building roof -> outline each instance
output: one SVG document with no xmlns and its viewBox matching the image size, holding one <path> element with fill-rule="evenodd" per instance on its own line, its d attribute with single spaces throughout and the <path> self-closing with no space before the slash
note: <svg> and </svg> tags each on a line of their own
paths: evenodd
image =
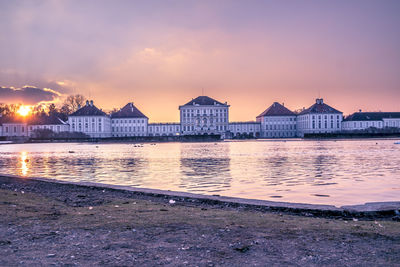
<svg viewBox="0 0 400 267">
<path fill-rule="evenodd" d="M 393 118 L 400 119 L 400 112 L 357 112 L 348 116 L 343 120 L 346 121 L 380 121 L 378 120 Z"/>
<path fill-rule="evenodd" d="M 56 116 L 50 115 L 51 116 L 43 115 L 32 116 L 28 121 L 28 124 L 31 125 L 62 125 L 66 124 L 66 123 Z"/>
<path fill-rule="evenodd" d="M 127 104 L 122 108 L 118 111 L 113 113 L 111 116 L 111 118 L 147 118 L 147 116 L 145 116 L 139 109 L 138 111 L 137 107 L 131 102 Z"/>
<path fill-rule="evenodd" d="M 316 99 L 316 103 L 307 109 L 301 111 L 298 115 L 308 114 L 323 113 L 334 113 L 341 114 L 343 113 L 339 111 L 324 103 L 322 98 L 320 99 Z"/>
<path fill-rule="evenodd" d="M 197 98 L 193 99 L 184 105 L 182 106 L 191 106 L 195 105 L 206 106 L 204 105 L 211 106 L 218 105 L 227 106 L 226 101 L 225 104 L 224 104 L 214 99 L 207 96 L 198 96 Z"/>
<path fill-rule="evenodd" d="M 259 115 L 258 114 L 257 118 L 265 116 L 295 116 L 296 114 L 285 107 L 281 104 L 277 102 L 274 102 L 272 105 Z"/>
<path fill-rule="evenodd" d="M 6 116 L 0 117 L 0 125 L 5 124 L 9 124 L 13 123 L 32 125 L 62 125 L 66 124 L 66 123 L 56 116 L 40 115 L 34 115 L 32 116 L 27 117 L 15 116 Z"/>
<path fill-rule="evenodd" d="M 240 122 L 240 121 L 238 122 L 229 122 L 229 125 L 238 124 L 261 124 L 260 122 L 254 121 L 244 121 Z"/>
<path fill-rule="evenodd" d="M 0 119 L 0 125 L 7 123 L 22 123 L 22 124 L 27 122 L 27 118 L 26 117 L 16 116 L 1 116 Z"/>
<path fill-rule="evenodd" d="M 86 105 L 76 111 L 70 115 L 68 116 L 106 116 L 107 114 L 93 105 L 93 101 L 91 99 L 90 103 L 89 101 L 86 101 Z"/>
</svg>

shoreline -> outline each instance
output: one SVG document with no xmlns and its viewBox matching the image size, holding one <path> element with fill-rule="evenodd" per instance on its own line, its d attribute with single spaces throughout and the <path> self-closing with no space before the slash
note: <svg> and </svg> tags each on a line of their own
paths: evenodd
<svg viewBox="0 0 400 267">
<path fill-rule="evenodd" d="M 157 192 L 142 192 L 90 185 L 54 182 L 50 180 L 0 176 L 0 266 L 71 266 L 75 265 L 82 266 L 153 266 L 157 265 L 176 266 L 294 266 L 358 266 L 362 265 L 385 266 L 398 266 L 400 259 L 400 217 L 381 215 L 356 217 L 356 213 L 347 214 L 313 213 L 309 210 L 277 209 L 260 206 L 209 199 L 200 199 L 184 196 L 178 196 Z"/>
<path fill-rule="evenodd" d="M 13 140 L 0 141 L 0 145 L 28 144 L 36 144 L 67 143 L 77 143 L 100 144 L 148 144 L 155 143 L 153 144 L 172 143 L 204 143 L 227 142 L 291 142 L 300 141 L 304 142 L 317 141 L 364 141 L 371 140 L 375 141 L 384 140 L 388 140 L 399 141 L 400 137 L 395 137 L 355 137 L 354 138 L 348 137 L 323 137 L 319 138 L 315 137 L 311 138 L 302 138 L 298 137 L 294 138 L 284 138 L 266 139 L 262 138 L 244 139 L 233 139 L 199 140 L 142 140 L 118 139 L 110 140 L 98 138 L 99 139 L 87 140 L 72 139 L 68 140 L 64 139 L 56 140 L 58 139 L 48 140 L 31 140 L 25 141 L 17 140 L 13 141 Z"/>
<path fill-rule="evenodd" d="M 208 195 L 198 194 L 176 191 L 155 189 L 98 183 L 86 182 L 74 182 L 38 177 L 25 177 L 14 175 L 6 175 L 0 174 L 0 181 L 15 179 L 17 181 L 34 184 L 38 186 L 42 183 L 46 183 L 50 185 L 62 185 L 67 189 L 74 186 L 86 188 L 99 191 L 105 190 L 111 190 L 125 194 L 129 194 L 133 197 L 137 197 L 144 196 L 150 198 L 161 200 L 169 199 L 186 203 L 219 207 L 245 208 L 249 210 L 281 212 L 285 212 L 289 214 L 323 217 L 361 218 L 368 219 L 379 218 L 400 219 L 400 201 L 380 202 L 368 202 L 363 204 L 351 205 L 346 205 L 339 207 L 332 205 L 328 205 L 301 203 L 283 202 L 243 198 L 214 195 Z"/>
</svg>

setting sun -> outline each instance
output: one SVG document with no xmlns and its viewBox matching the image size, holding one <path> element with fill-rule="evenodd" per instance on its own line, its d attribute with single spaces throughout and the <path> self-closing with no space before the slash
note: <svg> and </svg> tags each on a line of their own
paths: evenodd
<svg viewBox="0 0 400 267">
<path fill-rule="evenodd" d="M 26 116 L 29 115 L 30 111 L 31 113 L 31 108 L 30 106 L 26 106 L 22 105 L 24 106 L 20 106 L 19 111 L 18 109 L 17 113 L 22 116 Z"/>
</svg>

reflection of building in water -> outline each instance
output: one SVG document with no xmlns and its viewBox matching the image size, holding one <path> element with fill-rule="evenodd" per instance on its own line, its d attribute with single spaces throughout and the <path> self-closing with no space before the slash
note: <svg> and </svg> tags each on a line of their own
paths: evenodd
<svg viewBox="0 0 400 267">
<path fill-rule="evenodd" d="M 278 152 L 276 153 L 279 155 L 274 156 L 270 156 L 265 158 L 261 158 L 259 161 L 260 167 L 261 165 L 265 169 L 264 174 L 264 181 L 267 182 L 267 185 L 279 185 L 284 184 L 292 180 L 288 174 L 291 170 L 290 162 L 288 160 L 288 156 L 284 154 L 282 155 Z M 280 148 L 283 150 L 285 148 Z"/>
<path fill-rule="evenodd" d="M 205 192 L 207 193 L 224 191 L 231 187 L 230 163 L 229 148 L 228 144 L 218 145 L 218 149 L 210 148 L 206 148 L 206 145 L 196 144 L 193 146 L 182 146 L 181 149 L 180 168 L 181 172 L 181 181 L 180 188 L 185 188 L 189 191 L 194 192 Z"/>
<path fill-rule="evenodd" d="M 120 158 L 113 160 L 113 165 L 115 169 L 120 170 L 114 174 L 117 180 L 123 184 L 128 184 L 132 186 L 139 186 L 143 185 L 144 178 L 148 176 L 149 168 L 149 161 L 144 158 Z"/>
<path fill-rule="evenodd" d="M 335 172 L 333 168 L 338 165 L 337 164 L 337 158 L 332 154 L 327 154 L 323 153 L 315 157 L 315 159 L 313 163 L 313 167 L 314 177 L 314 183 L 317 183 L 326 182 L 326 181 L 334 178 Z"/>
</svg>

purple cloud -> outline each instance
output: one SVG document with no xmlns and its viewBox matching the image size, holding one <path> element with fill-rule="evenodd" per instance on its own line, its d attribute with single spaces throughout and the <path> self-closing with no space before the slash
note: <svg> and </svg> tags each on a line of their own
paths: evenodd
<svg viewBox="0 0 400 267">
<path fill-rule="evenodd" d="M 5 87 L 0 87 L 0 103 L 20 103 L 32 105 L 41 102 L 52 102 L 57 100 L 61 95 L 60 93 L 54 90 L 46 88 L 39 88 L 32 86 L 25 86 L 21 88 Z"/>
</svg>

